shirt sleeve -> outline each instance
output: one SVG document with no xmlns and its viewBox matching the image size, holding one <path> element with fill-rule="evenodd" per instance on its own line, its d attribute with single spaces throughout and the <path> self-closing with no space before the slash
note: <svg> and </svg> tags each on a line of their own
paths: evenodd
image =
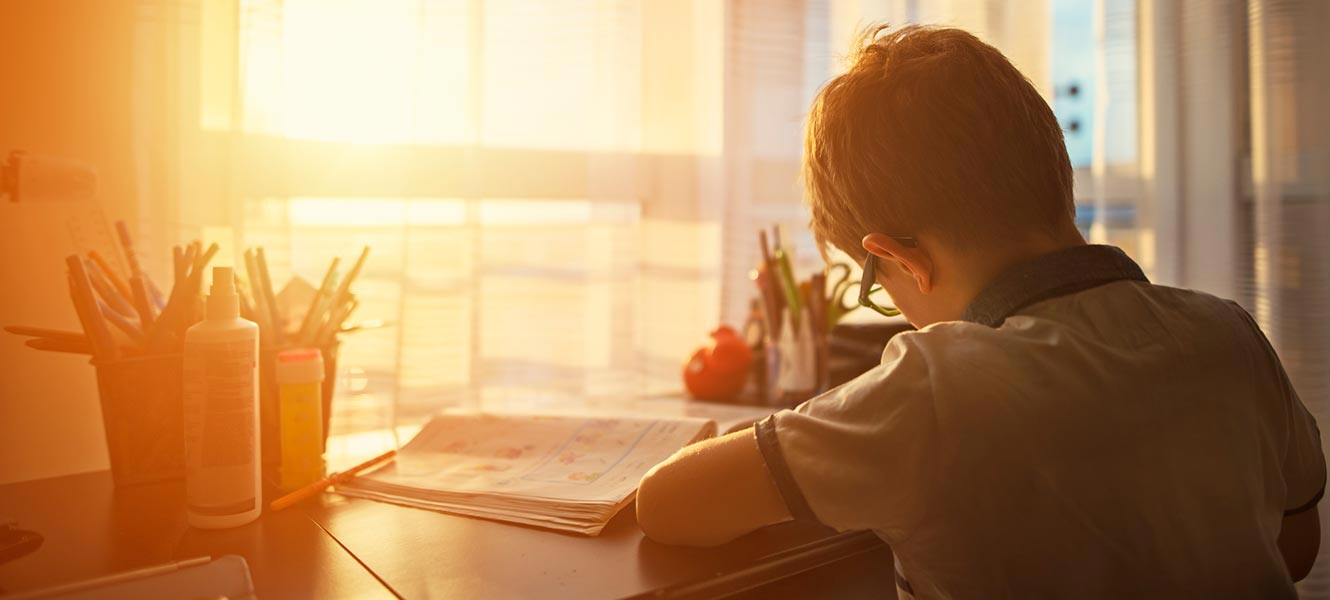
<svg viewBox="0 0 1330 600">
<path fill-rule="evenodd" d="M 919 334 L 901 334 L 890 343 L 882 365 L 841 386 L 792 410 L 781 411 L 758 423 L 755 430 L 758 446 L 789 510 L 796 519 L 814 519 L 839 530 L 876 529 L 893 541 L 901 541 L 926 514 L 931 494 L 937 489 L 937 429 L 925 356 L 909 339 Z"/>
<path fill-rule="evenodd" d="M 1285 517 L 1306 511 L 1316 506 L 1324 494 L 1326 483 L 1326 467 L 1320 441 L 1319 429 L 1314 418 L 1302 403 L 1290 384 L 1281 366 L 1279 370 L 1285 390 L 1285 400 L 1288 410 L 1287 428 L 1288 438 L 1283 464 L 1283 473 L 1286 489 Z"/>
<path fill-rule="evenodd" d="M 1314 417 L 1302 402 L 1292 385 L 1276 353 L 1254 319 L 1243 309 L 1235 305 L 1260 340 L 1264 361 L 1274 370 L 1279 389 L 1285 439 L 1281 468 L 1285 484 L 1286 496 L 1284 515 L 1288 516 L 1309 510 L 1317 505 L 1325 491 L 1327 472 L 1321 444 L 1319 428 Z"/>
</svg>

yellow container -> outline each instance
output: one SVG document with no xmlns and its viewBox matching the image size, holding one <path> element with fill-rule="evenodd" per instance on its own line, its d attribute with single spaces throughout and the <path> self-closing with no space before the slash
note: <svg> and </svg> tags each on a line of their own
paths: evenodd
<svg viewBox="0 0 1330 600">
<path fill-rule="evenodd" d="M 277 355 L 275 372 L 278 389 L 281 446 L 280 483 L 283 490 L 293 490 L 324 478 L 326 466 L 323 455 L 324 426 L 322 392 L 322 382 L 324 378 L 324 363 L 319 349 L 301 349 L 283 351 Z"/>
</svg>

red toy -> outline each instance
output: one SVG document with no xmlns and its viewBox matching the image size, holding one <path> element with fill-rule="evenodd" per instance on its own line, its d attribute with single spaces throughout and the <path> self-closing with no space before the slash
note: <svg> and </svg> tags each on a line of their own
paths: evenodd
<svg viewBox="0 0 1330 600">
<path fill-rule="evenodd" d="M 731 327 L 723 325 L 712 332 L 709 344 L 697 350 L 685 364 L 683 372 L 685 387 L 694 399 L 723 402 L 733 401 L 742 390 L 747 379 L 752 353 L 745 340 Z"/>
</svg>

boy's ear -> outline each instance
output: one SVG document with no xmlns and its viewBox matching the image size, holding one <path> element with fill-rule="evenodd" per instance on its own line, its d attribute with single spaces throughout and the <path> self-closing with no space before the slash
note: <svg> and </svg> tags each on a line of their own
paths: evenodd
<svg viewBox="0 0 1330 600">
<path fill-rule="evenodd" d="M 863 249 L 879 258 L 880 269 L 886 270 L 894 268 L 900 269 L 913 280 L 921 293 L 926 294 L 932 291 L 934 280 L 934 264 L 931 256 L 922 245 L 907 246 L 891 236 L 879 233 L 870 233 L 863 238 L 862 243 Z"/>
</svg>

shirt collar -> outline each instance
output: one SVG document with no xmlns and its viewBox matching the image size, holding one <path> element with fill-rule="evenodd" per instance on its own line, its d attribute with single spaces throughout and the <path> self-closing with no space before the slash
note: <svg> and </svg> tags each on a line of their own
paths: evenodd
<svg viewBox="0 0 1330 600">
<path fill-rule="evenodd" d="M 1041 301 L 1081 291 L 1120 280 L 1149 282 L 1141 268 L 1118 247 L 1104 245 L 1083 245 L 1065 249 L 1030 260 L 1005 271 L 986 286 L 974 299 L 961 319 L 997 328 L 1008 317 L 1025 307 Z"/>
</svg>

